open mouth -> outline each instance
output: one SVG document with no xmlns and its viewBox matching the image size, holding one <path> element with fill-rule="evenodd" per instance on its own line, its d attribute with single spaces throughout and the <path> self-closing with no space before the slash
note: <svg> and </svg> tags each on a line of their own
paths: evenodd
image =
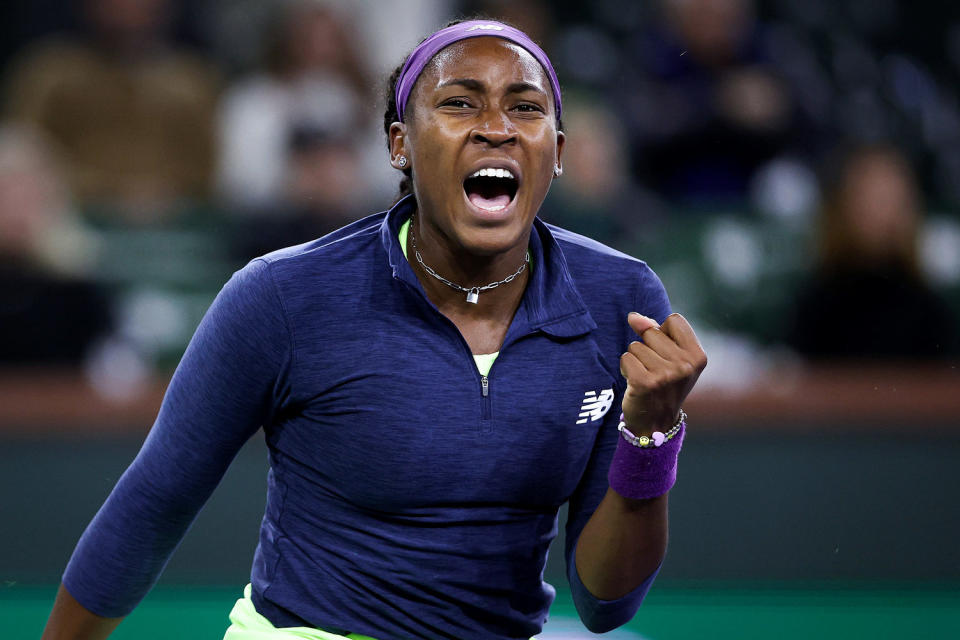
<svg viewBox="0 0 960 640">
<path fill-rule="evenodd" d="M 463 186 L 468 199 L 473 205 L 482 210 L 490 212 L 502 211 L 511 203 L 518 190 L 518 179 L 507 169 L 500 169 L 484 168 L 475 172 L 466 179 Z"/>
</svg>

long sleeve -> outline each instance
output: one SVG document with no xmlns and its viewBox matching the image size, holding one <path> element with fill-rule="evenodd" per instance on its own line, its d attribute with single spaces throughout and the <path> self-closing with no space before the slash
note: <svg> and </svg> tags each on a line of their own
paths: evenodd
<svg viewBox="0 0 960 640">
<path fill-rule="evenodd" d="M 580 534 L 606 493 L 609 485 L 607 475 L 619 438 L 617 426 L 620 411 L 619 405 L 625 389 L 619 388 L 617 394 L 618 400 L 606 416 L 592 453 L 590 461 L 577 489 L 570 500 L 566 532 L 565 556 L 568 580 L 576 609 L 585 626 L 594 633 L 603 633 L 619 627 L 633 618 L 659 572 L 660 566 L 631 592 L 616 600 L 602 600 L 596 597 L 583 585 L 576 568 L 575 557 L 576 547 Z M 653 271 L 645 267 L 632 310 L 638 311 L 662 323 L 671 312 L 670 302 L 662 283 Z M 625 351 L 629 342 L 638 338 L 630 333 L 621 350 Z M 625 316 L 621 321 L 627 327 Z"/>
<path fill-rule="evenodd" d="M 235 274 L 214 301 L 192 339 L 170 383 L 157 418 L 143 446 L 81 538 L 62 578 L 66 588 L 84 607 L 99 615 L 116 618 L 130 613 L 157 580 L 166 563 L 240 448 L 281 407 L 289 392 L 287 374 L 290 365 L 292 338 L 267 263 L 257 259 Z"/>
</svg>

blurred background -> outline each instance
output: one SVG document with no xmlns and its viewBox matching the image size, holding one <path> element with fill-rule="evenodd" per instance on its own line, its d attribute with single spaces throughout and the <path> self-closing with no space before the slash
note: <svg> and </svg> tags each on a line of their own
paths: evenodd
<svg viewBox="0 0 960 640">
<path fill-rule="evenodd" d="M 536 38 L 552 56 L 564 89 L 565 167 L 543 207 L 542 217 L 648 261 L 703 341 L 711 362 L 687 406 L 692 425 L 671 499 L 671 548 L 656 587 L 623 638 L 960 638 L 960 88 L 960 14 L 951 2 L 890 0 L 649 0 L 542 1 L 372 0 L 7 0 L 0 7 L 0 612 L 6 638 L 38 638 L 72 546 L 136 451 L 152 423 L 167 381 L 200 318 L 228 275 L 259 254 L 313 238 L 391 205 L 399 180 L 388 164 L 382 119 L 387 74 L 421 38 L 450 19 L 478 12 L 512 21 Z M 221 637 L 232 602 L 246 583 L 265 495 L 266 447 L 257 436 L 244 449 L 150 596 L 114 636 L 118 638 Z M 546 573 L 560 593 L 544 637 L 588 637 L 578 629 L 556 552 Z"/>
</svg>

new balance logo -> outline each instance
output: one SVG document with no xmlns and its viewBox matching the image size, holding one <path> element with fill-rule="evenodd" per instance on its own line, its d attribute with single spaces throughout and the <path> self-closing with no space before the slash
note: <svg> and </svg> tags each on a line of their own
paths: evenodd
<svg viewBox="0 0 960 640">
<path fill-rule="evenodd" d="M 598 420 L 604 416 L 612 406 L 614 398 L 614 394 L 612 389 L 605 389 L 598 394 L 594 391 L 587 391 L 584 398 L 576 424 L 583 424 L 589 421 L 592 422 Z"/>
</svg>

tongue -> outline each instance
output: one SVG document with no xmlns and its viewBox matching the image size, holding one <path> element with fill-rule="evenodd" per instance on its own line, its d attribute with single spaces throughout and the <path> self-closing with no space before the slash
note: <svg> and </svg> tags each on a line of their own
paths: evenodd
<svg viewBox="0 0 960 640">
<path fill-rule="evenodd" d="M 474 206 L 487 211 L 498 211 L 503 209 L 510 203 L 511 199 L 510 195 L 505 194 L 493 196 L 488 198 L 476 192 L 469 193 L 469 200 Z"/>
</svg>

